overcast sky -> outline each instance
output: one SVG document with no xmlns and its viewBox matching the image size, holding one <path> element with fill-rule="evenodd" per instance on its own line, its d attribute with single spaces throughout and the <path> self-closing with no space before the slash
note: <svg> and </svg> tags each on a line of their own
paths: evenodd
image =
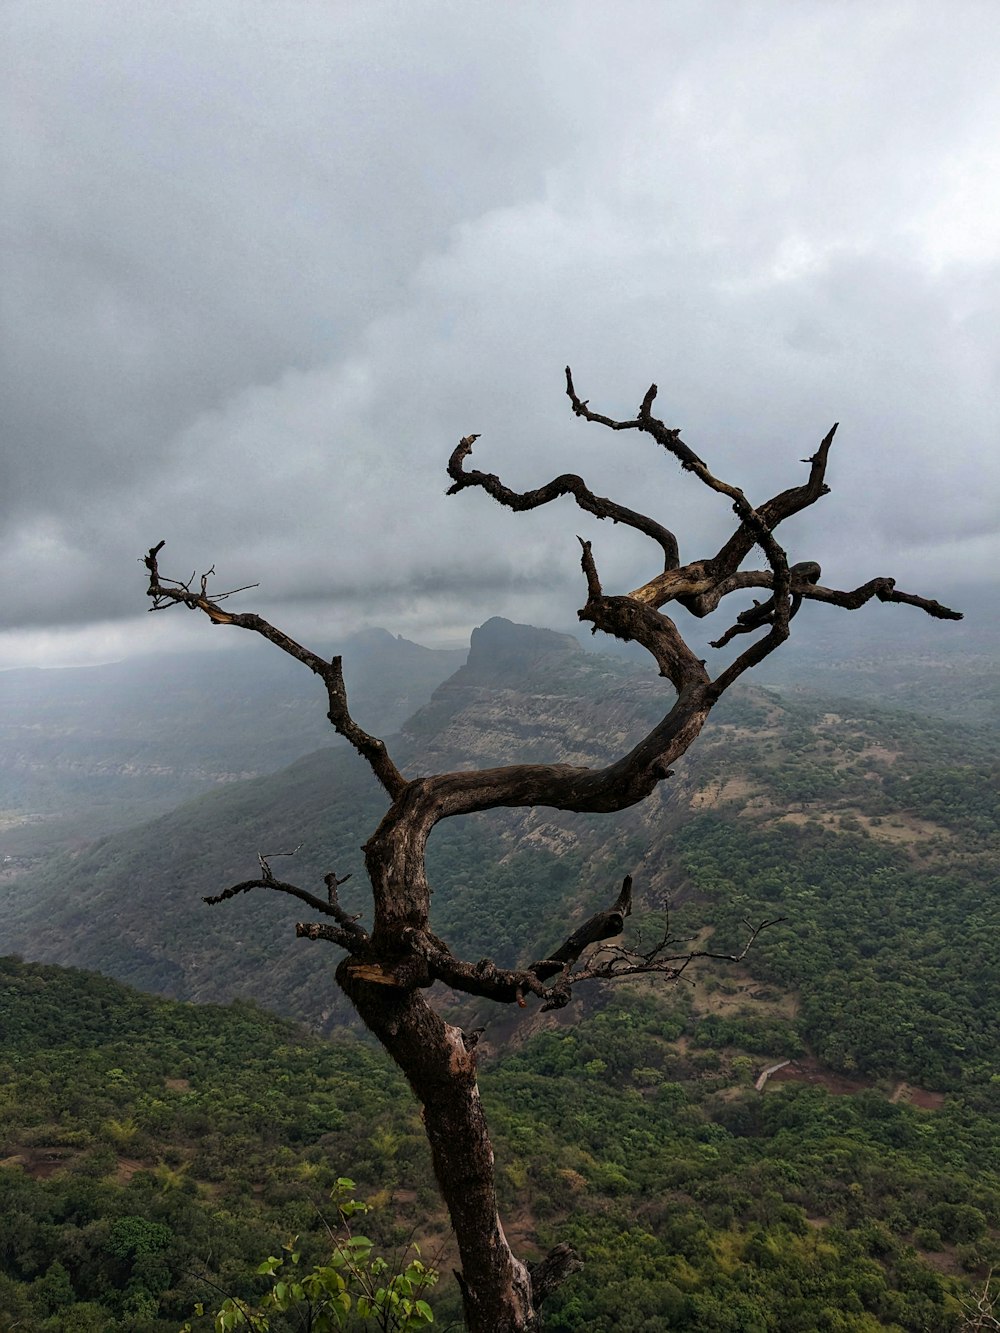
<svg viewBox="0 0 1000 1333">
<path fill-rule="evenodd" d="M 786 531 L 792 559 L 819 559 L 826 582 L 847 587 L 879 573 L 932 597 L 962 578 L 995 581 L 1000 551 L 1000 81 L 1000 5 L 872 0 L 565 3 L 190 0 L 170 5 L 132 0 L 7 0 L 3 5 L 3 442 L 0 665 L 97 660 L 223 634 L 182 611 L 146 616 L 140 553 L 164 538 L 163 570 L 181 577 L 215 564 L 222 586 L 261 582 L 242 602 L 304 636 L 327 639 L 369 623 L 433 644 L 455 639 L 491 615 L 567 626 L 582 598 L 575 533 L 590 536 L 607 588 L 623 591 L 657 571 L 657 547 L 561 503 L 533 515 L 511 515 L 474 490 L 446 499 L 445 460 L 461 435 L 481 432 L 473 461 L 521 489 L 568 470 L 677 529 L 685 558 L 708 553 L 731 514 L 648 441 L 574 420 L 562 391 L 566 362 L 594 408 L 627 417 L 655 379 L 660 413 L 714 469 L 758 500 L 804 477 L 803 460 L 835 419 L 841 422 L 827 499 Z"/>
</svg>

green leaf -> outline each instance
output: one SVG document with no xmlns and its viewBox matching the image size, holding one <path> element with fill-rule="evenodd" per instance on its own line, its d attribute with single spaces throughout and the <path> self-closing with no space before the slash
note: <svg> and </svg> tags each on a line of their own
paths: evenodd
<svg viewBox="0 0 1000 1333">
<path fill-rule="evenodd" d="M 344 1278 L 336 1272 L 333 1266 L 327 1266 L 318 1269 L 308 1280 L 312 1282 L 331 1293 L 335 1294 L 343 1290 L 345 1286 Z"/>
<path fill-rule="evenodd" d="M 415 1302 L 415 1311 L 420 1314 L 427 1323 L 432 1323 L 434 1318 L 432 1309 L 426 1301 L 420 1299 Z"/>
</svg>

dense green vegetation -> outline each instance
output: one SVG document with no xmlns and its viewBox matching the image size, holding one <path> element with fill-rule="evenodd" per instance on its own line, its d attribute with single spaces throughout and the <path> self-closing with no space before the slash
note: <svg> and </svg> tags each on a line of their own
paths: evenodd
<svg viewBox="0 0 1000 1333">
<path fill-rule="evenodd" d="M 955 1272 L 990 1261 L 996 1253 L 1000 1176 L 994 1124 L 955 1101 L 932 1113 L 894 1105 L 878 1092 L 837 1098 L 819 1088 L 795 1085 L 761 1095 L 747 1086 L 749 1063 L 735 1047 L 716 1050 L 693 1043 L 685 1052 L 664 1042 L 656 1005 L 641 1011 L 612 1007 L 579 1029 L 538 1039 L 523 1055 L 507 1061 L 488 1086 L 500 1105 L 501 1141 L 513 1145 L 535 1192 L 532 1206 L 547 1221 L 543 1231 L 579 1242 L 589 1258 L 585 1278 L 557 1295 L 551 1327 L 566 1333 L 582 1328 L 766 1330 L 943 1329 L 957 1327 L 954 1287 L 926 1262 L 945 1256 Z M 559 1205 L 567 1187 L 576 1191 L 575 1208 L 566 1220 Z M 567 1105 L 573 1105 L 571 1141 L 560 1130 Z"/>
<path fill-rule="evenodd" d="M 504 1212 L 525 1253 L 569 1238 L 587 1254 L 587 1270 L 553 1299 L 550 1325 L 557 1333 L 609 1329 L 949 1330 L 958 1328 L 960 1286 L 1000 1256 L 1000 1160 L 995 1121 L 952 1095 L 934 1112 L 890 1103 L 883 1088 L 845 1097 L 797 1083 L 755 1093 L 751 1080 L 762 1063 L 735 1031 L 706 1022 L 701 985 L 663 994 L 646 987 L 619 994 L 574 1026 L 542 1030 L 500 1061 L 484 1055 L 483 1092 L 495 1132 Z M 329 1256 L 330 1188 L 347 1168 L 372 1206 L 364 1231 L 392 1252 L 417 1237 L 429 1259 L 446 1236 L 414 1104 L 381 1052 L 352 1037 L 324 1043 L 250 1006 L 201 1007 L 154 999 L 94 975 L 2 960 L 0 1000 L 3 1009 L 0 1176 L 0 1327 L 51 1333 L 173 1333 L 199 1302 L 262 1295 L 268 1282 L 252 1270 L 295 1233 L 308 1263 Z M 442 1327 L 457 1315 L 456 1292 L 448 1282 L 431 1299 Z M 773 1016 L 777 1041 L 787 1032 Z"/>
<path fill-rule="evenodd" d="M 682 862 L 694 885 L 710 902 L 709 915 L 720 926 L 716 942 L 740 940 L 743 919 L 787 914 L 783 926 L 762 937 L 752 959 L 754 976 L 802 995 L 796 1033 L 829 1069 L 877 1077 L 898 1074 L 933 1089 L 961 1090 L 1000 1112 L 1000 1085 L 994 1060 L 1000 1045 L 1000 967 L 995 944 L 1000 935 L 1000 909 L 994 879 L 985 864 L 967 864 L 930 874 L 905 853 L 866 837 L 783 826 L 754 829 L 701 816 L 685 826 L 678 837 Z"/>
<path fill-rule="evenodd" d="M 428 857 L 437 929 L 466 955 L 508 963 L 542 955 L 633 869 L 641 899 L 633 925 L 650 939 L 669 900 L 674 933 L 728 949 L 743 943 L 746 922 L 781 916 L 739 969 L 692 968 L 693 986 L 598 993 L 553 1024 L 469 1007 L 455 1013 L 464 1026 L 488 1025 L 481 1058 L 483 1093 L 495 1132 L 505 1223 L 527 1257 L 565 1238 L 587 1253 L 586 1272 L 554 1297 L 549 1320 L 555 1330 L 957 1330 L 960 1291 L 999 1260 L 1000 978 L 994 942 L 1000 937 L 1000 751 L 994 734 L 842 700 L 819 700 L 750 689 L 729 697 L 672 783 L 650 802 L 613 819 L 538 811 L 495 812 L 446 823 L 435 832 Z M 0 984 L 0 1333 L 174 1333 L 196 1305 L 264 1295 L 256 1264 L 298 1233 L 306 1264 L 329 1258 L 329 1188 L 347 1174 L 373 1206 L 364 1227 L 378 1244 L 400 1254 L 414 1235 L 430 1260 L 447 1235 L 412 1099 L 383 1055 L 347 1030 L 330 975 L 336 952 L 293 940 L 294 905 L 262 893 L 208 910 L 198 898 L 253 872 L 255 850 L 301 846 L 293 878 L 314 884 L 328 868 L 356 872 L 343 897 L 353 911 L 366 908 L 358 850 L 385 801 L 353 754 L 326 750 L 266 778 L 232 785 L 148 825 L 60 856 L 5 887 L 0 912 L 17 946 L 193 1000 L 251 994 L 336 1036 L 327 1044 L 245 1002 L 228 1008 L 190 1007 L 138 994 L 90 974 L 4 961 Z M 507 684 L 468 667 L 419 714 L 396 751 L 410 769 L 564 754 L 601 758 L 662 707 L 662 687 L 626 665 L 572 653 L 553 635 Z M 455 1287 L 445 1281 L 432 1297 L 441 1328 L 458 1314 Z M 755 1092 L 754 1077 L 786 1059 L 797 1061 Z"/>
<path fill-rule="evenodd" d="M 330 1188 L 348 1160 L 362 1185 L 381 1196 L 404 1173 L 423 1171 L 423 1135 L 397 1076 L 378 1051 L 360 1041 L 326 1044 L 247 1004 L 224 1008 L 180 1005 L 133 992 L 94 974 L 32 966 L 7 958 L 0 963 L 0 1007 L 4 1016 L 0 1070 L 0 1192 L 0 1311 L 58 1330 L 170 1330 L 213 1290 L 204 1277 L 229 1291 L 245 1288 L 248 1256 L 268 1254 L 288 1234 L 302 1232 L 310 1254 L 323 1255 L 322 1216 Z M 382 1238 L 399 1244 L 401 1222 L 381 1228 Z M 425 1209 L 437 1206 L 429 1186 L 421 1197 Z"/>
</svg>

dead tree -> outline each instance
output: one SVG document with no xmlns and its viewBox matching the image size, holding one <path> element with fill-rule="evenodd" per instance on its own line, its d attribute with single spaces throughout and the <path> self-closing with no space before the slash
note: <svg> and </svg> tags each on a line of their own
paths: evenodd
<svg viewBox="0 0 1000 1333">
<path fill-rule="evenodd" d="M 546 807 L 575 812 L 616 812 L 640 802 L 671 775 L 671 766 L 697 738 L 714 704 L 736 680 L 783 644 L 802 601 L 821 601 L 850 611 L 873 599 L 916 606 L 935 618 L 959 619 L 961 615 L 933 601 L 897 590 L 891 578 L 876 578 L 849 592 L 825 587 L 815 562 L 791 564 L 774 534 L 780 523 L 828 494 L 825 476 L 835 425 L 808 460 L 808 479 L 755 507 L 741 489 L 716 477 L 703 460 L 652 412 L 657 389 L 651 385 L 633 419 L 619 421 L 595 412 L 577 394 L 568 367 L 565 387 L 576 416 L 614 431 L 640 431 L 734 509 L 735 531 L 715 554 L 682 564 L 676 535 L 657 521 L 593 493 L 579 476 L 563 475 L 534 491 L 513 492 L 494 475 L 466 468 L 477 436 L 462 438 L 449 460 L 450 494 L 477 488 L 515 512 L 536 508 L 568 494 L 589 514 L 634 528 L 659 547 L 660 566 L 643 586 L 623 595 L 604 592 L 590 541 L 581 540 L 586 596 L 579 620 L 648 651 L 675 693 L 663 717 L 631 751 L 602 769 L 559 764 L 521 764 L 486 770 L 403 776 L 382 741 L 364 731 L 350 716 L 339 656 L 327 661 L 255 614 L 231 612 L 221 604 L 232 594 L 209 592 L 210 574 L 179 583 L 159 573 L 160 542 L 145 556 L 152 610 L 180 604 L 209 616 L 209 620 L 257 632 L 312 670 L 326 685 L 330 721 L 370 766 L 388 796 L 388 810 L 363 848 L 372 892 L 372 926 L 363 926 L 339 903 L 337 875 L 326 875 L 325 890 L 316 894 L 276 878 L 263 855 L 260 876 L 231 887 L 210 903 L 257 887 L 281 891 L 303 901 L 319 919 L 296 924 L 297 935 L 334 944 L 346 952 L 335 975 L 362 1019 L 402 1070 L 421 1105 L 436 1176 L 456 1233 L 467 1327 L 475 1333 L 515 1333 L 540 1328 L 540 1304 L 580 1262 L 564 1244 L 532 1267 L 513 1255 L 497 1213 L 493 1153 L 477 1087 L 475 1039 L 443 1020 L 426 998 L 434 983 L 500 1004 L 524 1006 L 533 995 L 545 1009 L 565 1006 L 578 983 L 655 973 L 674 978 L 693 958 L 666 935 L 646 953 L 608 942 L 620 936 L 632 905 L 630 877 L 609 909 L 596 914 L 547 957 L 517 971 L 459 957 L 432 931 L 424 852 L 430 832 L 442 819 L 498 807 Z M 709 615 L 730 593 L 762 588 L 765 598 L 739 614 L 712 646 L 721 647 L 742 635 L 759 635 L 715 677 L 662 609 L 672 603 L 699 618 Z M 740 569 L 755 547 L 760 549 L 765 568 Z M 748 925 L 748 945 L 764 925 Z"/>
</svg>

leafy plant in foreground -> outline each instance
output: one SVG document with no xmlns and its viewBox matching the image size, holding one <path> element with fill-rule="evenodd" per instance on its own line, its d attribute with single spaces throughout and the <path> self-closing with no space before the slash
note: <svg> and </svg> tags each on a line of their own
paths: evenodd
<svg viewBox="0 0 1000 1333">
<path fill-rule="evenodd" d="M 338 1233 L 331 1232 L 333 1247 L 329 1261 L 303 1272 L 296 1236 L 283 1246 L 283 1257 L 271 1255 L 257 1267 L 256 1272 L 271 1279 L 271 1287 L 256 1309 L 241 1299 L 227 1297 L 212 1317 L 214 1333 L 232 1333 L 236 1330 L 247 1330 L 251 1333 L 271 1333 L 289 1326 L 284 1319 L 272 1323 L 272 1316 L 291 1316 L 310 1333 L 332 1333 L 336 1330 L 374 1327 L 385 1333 L 413 1333 L 432 1325 L 435 1316 L 423 1295 L 439 1280 L 437 1270 L 422 1263 L 416 1244 L 407 1247 L 414 1255 L 403 1268 L 404 1253 L 395 1264 L 376 1254 L 371 1239 L 351 1233 L 350 1218 L 368 1212 L 368 1205 L 350 1197 L 356 1183 L 340 1176 L 331 1194 L 341 1218 Z M 195 1333 L 191 1321 L 184 1324 L 181 1333 Z M 203 1303 L 195 1309 L 196 1316 L 205 1316 Z"/>
</svg>

